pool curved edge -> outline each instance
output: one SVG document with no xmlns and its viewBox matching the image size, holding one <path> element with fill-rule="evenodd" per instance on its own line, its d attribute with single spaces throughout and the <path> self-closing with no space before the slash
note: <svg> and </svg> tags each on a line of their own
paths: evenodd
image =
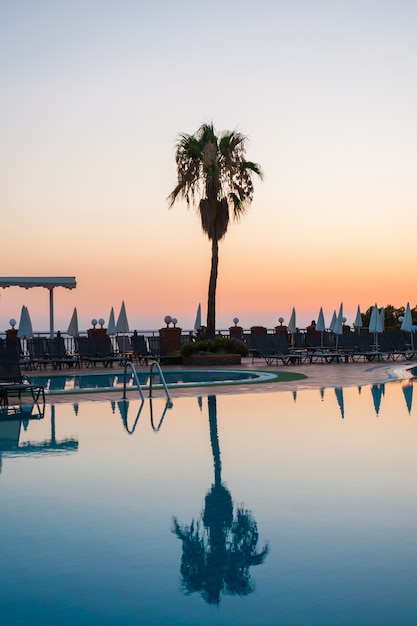
<svg viewBox="0 0 417 626">
<path fill-rule="evenodd" d="M 182 389 L 208 387 L 230 386 L 245 385 L 254 385 L 266 383 L 282 382 L 292 380 L 300 380 L 308 377 L 303 374 L 292 372 L 252 370 L 239 370 L 199 369 L 198 371 L 203 377 L 205 373 L 233 374 L 236 373 L 242 374 L 246 371 L 251 377 L 234 380 L 226 379 L 220 380 L 167 383 L 168 389 Z M 119 392 L 123 390 L 122 386 L 111 386 L 106 387 L 92 387 L 81 389 L 45 389 L 45 395 L 50 396 L 82 394 L 94 394 L 114 392 Z M 131 385 L 126 387 L 126 392 L 138 391 L 137 385 Z M 152 383 L 152 389 L 163 389 L 163 383 Z M 149 391 L 150 385 L 144 383 L 141 387 L 143 391 Z M 120 372 L 114 372 L 116 375 Z M 92 375 L 101 375 L 98 373 Z M 256 374 L 255 378 L 252 376 Z"/>
</svg>

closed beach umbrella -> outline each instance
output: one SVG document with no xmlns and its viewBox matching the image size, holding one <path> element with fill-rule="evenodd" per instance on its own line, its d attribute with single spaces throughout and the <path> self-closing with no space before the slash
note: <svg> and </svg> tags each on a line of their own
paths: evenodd
<svg viewBox="0 0 417 626">
<path fill-rule="evenodd" d="M 20 320 L 17 335 L 19 338 L 23 338 L 27 339 L 33 337 L 32 325 L 29 313 L 27 307 L 23 305 L 22 307 Z"/>
<path fill-rule="evenodd" d="M 372 310 L 369 323 L 369 331 L 375 335 L 375 341 L 376 347 L 378 350 L 378 333 L 382 333 L 381 317 L 376 303 Z"/>
<path fill-rule="evenodd" d="M 294 344 L 294 335 L 296 331 L 296 315 L 295 308 L 293 307 L 291 315 L 288 326 L 288 331 L 291 335 L 291 342 L 293 346 Z"/>
<path fill-rule="evenodd" d="M 360 308 L 358 304 L 356 316 L 354 321 L 353 326 L 359 331 L 362 326 L 362 318 Z"/>
<path fill-rule="evenodd" d="M 291 333 L 295 333 L 296 331 L 296 312 L 294 307 L 293 307 L 290 319 L 288 325 L 288 332 Z"/>
<path fill-rule="evenodd" d="M 75 306 L 67 331 L 67 334 L 73 337 L 77 337 L 79 334 L 78 320 L 78 316 L 76 307 Z"/>
<path fill-rule="evenodd" d="M 408 332 L 412 332 L 412 318 L 410 306 L 409 301 L 406 306 L 404 317 L 402 321 L 401 328 L 401 330 Z"/>
<path fill-rule="evenodd" d="M 381 327 L 381 331 L 382 333 L 385 329 L 385 309 L 383 308 L 379 311 Z"/>
<path fill-rule="evenodd" d="M 338 316 L 337 316 L 333 331 L 336 335 L 336 351 L 338 347 L 338 341 L 339 335 L 342 335 L 343 331 L 343 304 L 341 303 Z"/>
<path fill-rule="evenodd" d="M 336 311 L 334 310 L 331 321 L 329 328 L 331 332 L 334 332 L 334 329 L 336 325 L 337 319 Z"/>
<path fill-rule="evenodd" d="M 116 332 L 124 334 L 129 332 L 129 326 L 124 301 L 123 301 L 116 325 Z"/>
<path fill-rule="evenodd" d="M 316 324 L 316 330 L 320 332 L 324 332 L 325 330 L 325 323 L 323 311 L 322 306 L 320 309 L 318 318 Z"/>
<path fill-rule="evenodd" d="M 323 311 L 322 306 L 320 309 L 318 318 L 316 324 L 316 329 L 321 335 L 321 346 L 323 346 L 323 333 L 325 330 L 325 324 Z"/>
<path fill-rule="evenodd" d="M 116 328 L 114 310 L 112 306 L 109 318 L 108 326 L 107 331 L 107 335 L 114 335 L 116 332 Z"/>
<path fill-rule="evenodd" d="M 414 350 L 413 330 L 412 328 L 413 324 L 412 323 L 412 318 L 410 306 L 409 302 L 408 301 L 405 311 L 404 317 L 401 326 L 401 330 L 403 331 L 410 332 L 411 342 L 413 352 Z"/>
<path fill-rule="evenodd" d="M 201 303 L 199 303 L 197 310 L 194 326 L 194 329 L 197 330 L 201 328 Z"/>
</svg>

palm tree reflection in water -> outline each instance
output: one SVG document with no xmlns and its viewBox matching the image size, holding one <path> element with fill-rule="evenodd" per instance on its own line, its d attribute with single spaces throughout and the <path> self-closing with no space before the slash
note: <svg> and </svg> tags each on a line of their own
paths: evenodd
<svg viewBox="0 0 417 626">
<path fill-rule="evenodd" d="M 234 508 L 231 495 L 221 481 L 221 464 L 217 425 L 217 409 L 215 396 L 208 396 L 208 405 L 211 443 L 214 461 L 214 483 L 205 498 L 205 506 L 200 519 L 188 525 L 179 525 L 177 518 L 173 518 L 173 531 L 182 542 L 183 551 L 181 562 L 181 571 L 184 591 L 188 594 L 199 592 L 207 603 L 219 605 L 222 594 L 245 596 L 254 590 L 249 571 L 250 566 L 263 563 L 269 551 L 267 543 L 260 552 L 257 551 L 258 535 L 257 524 L 251 512 L 241 507 Z"/>
</svg>

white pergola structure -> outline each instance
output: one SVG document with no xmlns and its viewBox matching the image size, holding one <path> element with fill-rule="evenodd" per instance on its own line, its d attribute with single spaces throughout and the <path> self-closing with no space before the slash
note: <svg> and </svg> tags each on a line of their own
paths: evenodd
<svg viewBox="0 0 417 626">
<path fill-rule="evenodd" d="M 54 334 L 54 312 L 53 291 L 55 287 L 63 287 L 69 289 L 74 289 L 76 286 L 76 282 L 75 277 L 0 277 L 0 288 L 15 287 L 13 286 L 21 287 L 26 289 L 34 287 L 43 287 L 49 289 L 50 330 L 50 337 L 53 338 Z"/>
</svg>

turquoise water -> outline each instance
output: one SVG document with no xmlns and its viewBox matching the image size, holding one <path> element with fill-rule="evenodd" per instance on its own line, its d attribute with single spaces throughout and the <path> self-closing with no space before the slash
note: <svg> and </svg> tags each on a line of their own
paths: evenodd
<svg viewBox="0 0 417 626">
<path fill-rule="evenodd" d="M 109 389 L 122 389 L 124 382 L 124 372 L 110 372 L 106 371 L 92 374 L 81 374 L 43 375 L 30 376 L 33 383 L 42 385 L 47 393 L 55 392 L 90 391 Z M 198 385 L 202 383 L 209 384 L 221 383 L 225 384 L 261 381 L 275 378 L 274 374 L 263 372 L 236 370 L 164 370 L 163 373 L 167 384 L 171 386 L 189 386 Z M 150 384 L 150 371 L 137 371 L 138 378 L 142 387 Z M 127 387 L 133 387 L 135 383 L 130 371 L 127 371 Z M 157 370 L 153 374 L 153 384 L 157 385 L 161 383 Z"/>
<path fill-rule="evenodd" d="M 263 624 L 417 624 L 417 453 L 417 412 L 413 403 L 414 381 L 394 381 L 389 384 L 316 391 L 214 395 L 177 398 L 168 410 L 163 399 L 129 400 L 69 402 L 46 406 L 44 418 L 0 421 L 1 497 L 0 520 L 0 621 L 1 625 L 54 624 L 164 624 L 243 625 Z"/>
</svg>

